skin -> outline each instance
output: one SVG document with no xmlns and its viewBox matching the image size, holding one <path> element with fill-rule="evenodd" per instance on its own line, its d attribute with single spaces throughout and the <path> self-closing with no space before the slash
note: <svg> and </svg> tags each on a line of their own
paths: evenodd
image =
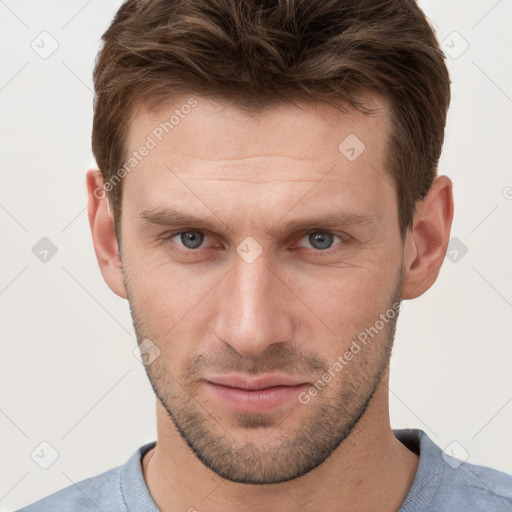
<svg viewBox="0 0 512 512">
<path fill-rule="evenodd" d="M 202 381 L 213 375 L 279 373 L 313 384 L 351 347 L 352 341 L 398 301 L 420 296 L 434 284 L 444 259 L 453 216 L 452 183 L 445 175 L 437 177 L 425 199 L 417 203 L 413 226 L 401 240 L 395 187 L 382 164 L 390 129 L 387 101 L 368 95 L 367 102 L 379 112 L 369 118 L 351 109 L 345 112 L 321 103 L 285 103 L 251 116 L 225 102 L 197 96 L 198 105 L 124 178 L 120 252 L 108 203 L 93 192 L 104 183 L 97 169 L 88 170 L 89 218 L 95 250 L 103 277 L 114 293 L 129 300 L 138 342 L 148 339 L 160 350 L 158 357 L 145 368 L 156 395 L 157 445 L 142 460 L 143 475 L 159 510 L 257 511 L 266 510 L 398 510 L 414 480 L 419 458 L 396 439 L 390 427 L 388 398 L 389 360 L 397 316 L 382 328 L 307 405 L 294 399 L 273 410 L 257 413 L 236 411 L 218 402 Z M 157 126 L 190 98 L 181 96 L 150 113 L 141 105 L 131 120 L 127 148 L 137 150 Z M 141 218 L 141 212 L 169 206 L 218 223 L 216 230 L 203 230 L 201 225 L 159 225 Z M 290 220 L 306 220 L 339 211 L 363 212 L 365 221 L 342 220 L 334 227 L 285 228 Z M 367 147 L 351 162 L 337 148 L 349 134 L 355 134 Z M 263 250 L 250 264 L 236 250 L 250 235 Z M 178 235 L 165 239 L 176 231 L 196 233 L 197 249 Z M 327 234 L 325 249 L 312 234 Z"/>
</svg>

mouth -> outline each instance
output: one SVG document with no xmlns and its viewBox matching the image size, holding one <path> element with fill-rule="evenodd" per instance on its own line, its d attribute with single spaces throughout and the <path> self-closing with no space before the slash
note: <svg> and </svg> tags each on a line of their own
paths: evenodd
<svg viewBox="0 0 512 512">
<path fill-rule="evenodd" d="M 203 382 L 214 399 L 223 405 L 240 412 L 269 412 L 294 400 L 298 403 L 297 396 L 310 383 L 282 375 L 265 375 L 249 379 L 241 375 L 230 375 L 226 376 L 213 377 Z"/>
</svg>

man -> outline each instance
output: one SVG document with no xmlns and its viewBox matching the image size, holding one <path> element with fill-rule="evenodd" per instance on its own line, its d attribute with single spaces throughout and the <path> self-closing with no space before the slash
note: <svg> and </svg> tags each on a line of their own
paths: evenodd
<svg viewBox="0 0 512 512">
<path fill-rule="evenodd" d="M 412 0 L 369 1 L 319 0 L 129 0 L 121 7 L 105 35 L 94 73 L 96 96 L 92 146 L 99 168 L 87 172 L 90 226 L 101 273 L 113 292 L 129 301 L 142 358 L 157 399 L 157 441 L 140 447 L 124 465 L 70 486 L 23 509 L 28 512 L 65 510 L 258 511 L 397 511 L 512 510 L 512 476 L 479 465 L 447 464 L 440 448 L 420 429 L 391 430 L 388 409 L 389 362 L 401 300 L 420 297 L 436 281 L 446 250 L 453 216 L 452 181 L 436 174 L 450 96 L 448 71 L 429 23 Z"/>
</svg>

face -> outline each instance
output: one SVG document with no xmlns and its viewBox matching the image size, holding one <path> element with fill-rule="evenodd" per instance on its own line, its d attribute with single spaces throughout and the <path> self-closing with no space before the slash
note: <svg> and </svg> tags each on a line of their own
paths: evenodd
<svg viewBox="0 0 512 512">
<path fill-rule="evenodd" d="M 152 146 L 124 179 L 121 228 L 123 277 L 138 340 L 158 357 L 145 367 L 153 388 L 180 435 L 203 463 L 228 480 L 249 483 L 278 483 L 297 477 L 321 464 L 347 438 L 362 417 L 388 364 L 402 290 L 403 247 L 399 231 L 396 192 L 382 162 L 390 129 L 386 102 L 375 97 L 367 101 L 380 112 L 372 117 L 320 104 L 283 104 L 251 116 L 225 103 L 201 97 L 183 97 L 152 113 L 141 108 L 132 119 L 128 141 L 130 152 Z M 167 132 L 160 127 L 174 115 L 173 127 Z"/>
</svg>

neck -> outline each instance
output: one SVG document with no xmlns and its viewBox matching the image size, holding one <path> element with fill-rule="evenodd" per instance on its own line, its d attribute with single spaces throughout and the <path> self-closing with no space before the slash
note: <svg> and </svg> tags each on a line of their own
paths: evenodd
<svg viewBox="0 0 512 512">
<path fill-rule="evenodd" d="M 144 456 L 142 463 L 143 474 L 153 499 L 160 511 L 206 509 L 210 512 L 227 512 L 243 510 L 248 512 L 275 509 L 285 512 L 297 510 L 297 503 L 305 510 L 333 509 L 333 503 L 340 510 L 381 510 L 385 512 L 398 511 L 412 485 L 418 464 L 418 457 L 395 438 L 389 423 L 388 402 L 388 372 L 385 373 L 365 413 L 352 433 L 323 464 L 300 478 L 279 484 L 267 485 L 253 485 L 236 483 L 223 479 L 201 463 L 179 435 L 163 406 L 157 401 L 157 445 Z"/>
</svg>

